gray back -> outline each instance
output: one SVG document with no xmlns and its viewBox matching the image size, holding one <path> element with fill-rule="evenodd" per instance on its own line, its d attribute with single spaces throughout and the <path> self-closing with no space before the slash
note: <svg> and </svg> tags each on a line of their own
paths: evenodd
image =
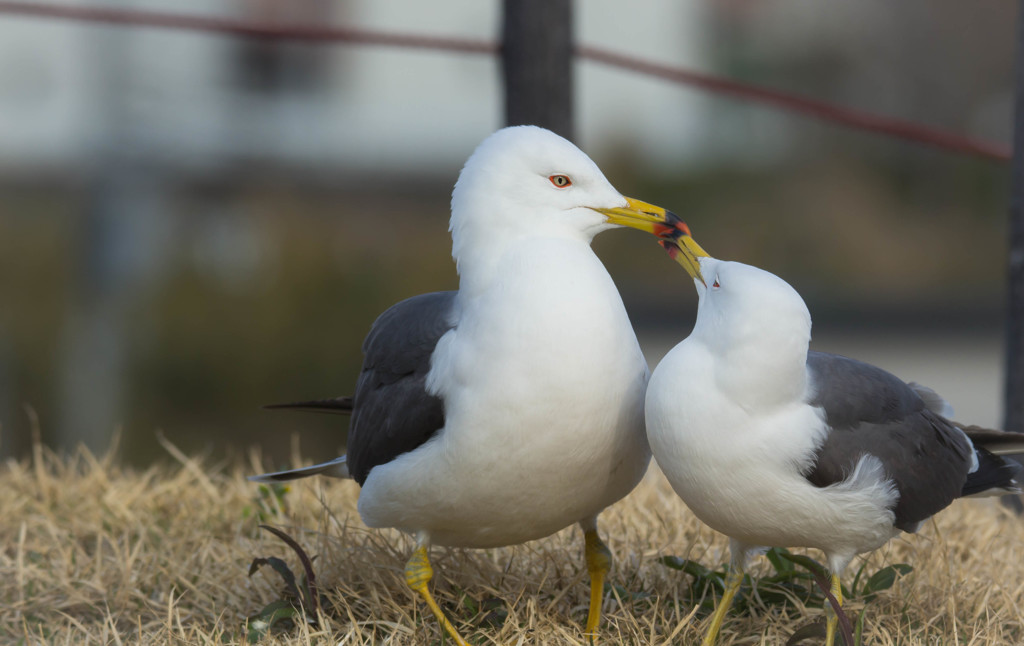
<svg viewBox="0 0 1024 646">
<path fill-rule="evenodd" d="M 839 482 L 849 476 L 860 457 L 868 453 L 878 458 L 900 492 L 895 511 L 897 528 L 912 532 L 919 523 L 945 507 L 961 494 L 971 463 L 972 447 L 965 436 L 949 421 L 927 408 L 919 395 L 907 384 L 893 375 L 872 365 L 837 355 L 809 351 L 807 363 L 815 391 L 810 404 L 823 408 L 831 431 L 815 457 L 815 464 L 806 477 L 816 486 L 823 487 Z"/>
<path fill-rule="evenodd" d="M 353 399 L 353 409 L 347 445 L 347 463 L 352 477 L 362 486 L 372 468 L 420 446 L 433 436 L 445 423 L 443 400 L 427 393 L 424 380 L 430 367 L 430 358 L 440 337 L 451 328 L 456 291 L 423 294 L 401 301 L 381 314 L 373 325 L 363 344 L 364 361 Z"/>
</svg>

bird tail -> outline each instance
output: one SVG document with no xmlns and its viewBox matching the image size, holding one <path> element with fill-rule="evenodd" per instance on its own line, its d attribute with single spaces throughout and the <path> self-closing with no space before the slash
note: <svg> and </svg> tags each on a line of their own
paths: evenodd
<svg viewBox="0 0 1024 646">
<path fill-rule="evenodd" d="M 274 404 L 264 406 L 265 409 L 282 409 L 335 414 L 351 414 L 353 409 L 353 399 L 350 397 L 338 397 L 334 398 Z"/>
<path fill-rule="evenodd" d="M 1008 432 L 974 426 L 960 426 L 973 445 L 979 466 L 969 474 L 962 490 L 962 496 L 975 496 L 1002 495 L 1008 493 L 1021 493 L 1021 484 L 1024 480 L 1024 468 L 1018 461 L 1004 456 L 1024 454 L 1024 434 Z"/>
<path fill-rule="evenodd" d="M 247 477 L 250 481 L 267 483 L 287 481 L 318 475 L 339 478 L 351 478 L 347 464 L 347 456 L 342 456 L 328 462 L 301 468 L 256 475 Z"/>
<path fill-rule="evenodd" d="M 249 481 L 262 482 L 276 482 L 287 481 L 317 475 L 340 478 L 351 478 L 347 464 L 347 456 L 342 456 L 331 461 L 307 467 L 263 474 L 248 477 Z M 338 414 L 351 414 L 353 407 L 353 401 L 351 397 L 338 397 L 329 399 L 313 400 L 267 405 L 265 409 L 281 409 L 296 410 Z"/>
</svg>

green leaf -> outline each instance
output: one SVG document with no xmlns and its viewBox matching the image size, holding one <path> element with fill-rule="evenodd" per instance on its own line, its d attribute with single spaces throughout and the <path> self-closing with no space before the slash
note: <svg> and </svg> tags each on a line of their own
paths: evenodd
<svg viewBox="0 0 1024 646">
<path fill-rule="evenodd" d="M 771 548 L 764 554 L 779 575 L 791 572 L 795 570 L 794 566 L 791 560 L 784 558 L 785 555 L 790 555 L 789 551 L 784 548 Z"/>
<path fill-rule="evenodd" d="M 710 579 L 718 579 L 720 582 L 722 575 L 700 564 L 699 562 L 687 559 L 681 559 L 677 557 L 668 556 L 661 559 L 662 564 L 674 569 L 680 570 L 700 581 L 704 581 Z"/>
<path fill-rule="evenodd" d="M 260 528 L 272 533 L 287 544 L 296 553 L 305 572 L 304 584 L 302 588 L 304 594 L 296 594 L 297 598 L 302 599 L 309 613 L 309 617 L 313 620 L 317 617 L 320 602 L 315 573 L 312 566 L 312 561 L 296 540 L 280 529 L 267 525 L 259 525 Z"/>
<path fill-rule="evenodd" d="M 695 561 L 672 556 L 659 557 L 658 562 L 673 569 L 679 570 L 691 576 L 693 580 L 690 586 L 690 594 L 692 598 L 706 597 L 701 606 L 710 602 L 713 607 L 713 600 L 706 594 L 709 586 L 714 587 L 719 595 L 723 593 L 725 588 L 725 573 L 709 569 Z"/>
<path fill-rule="evenodd" d="M 782 550 L 777 553 L 783 558 L 806 569 L 813 574 L 828 579 L 829 574 L 826 568 L 821 564 L 807 556 L 798 554 L 792 554 L 785 550 Z"/>
<path fill-rule="evenodd" d="M 759 579 L 758 586 L 763 585 L 788 584 L 796 584 L 800 582 L 809 582 L 813 584 L 815 580 L 814 576 L 807 572 L 794 570 L 794 571 L 773 575 Z"/>
<path fill-rule="evenodd" d="M 696 563 L 696 562 L 678 557 L 669 555 L 670 556 L 663 556 L 658 558 L 657 561 L 663 565 L 672 569 L 679 570 L 686 570 L 689 566 L 688 564 Z M 696 565 L 703 568 L 698 562 Z"/>
<path fill-rule="evenodd" d="M 247 620 L 247 639 L 251 642 L 257 642 L 270 632 L 276 623 L 283 619 L 293 619 L 298 611 L 287 601 L 280 599 L 267 605 L 258 613 Z"/>
<path fill-rule="evenodd" d="M 863 634 L 865 619 L 866 609 L 860 612 L 855 628 L 854 637 L 854 642 L 855 646 L 861 646 L 863 638 Z"/>
<path fill-rule="evenodd" d="M 268 558 L 256 557 L 251 563 L 248 574 L 250 577 L 264 565 L 270 565 L 281 577 L 284 580 L 288 593 L 296 599 L 302 599 L 294 574 L 284 561 L 275 557 L 266 557 Z"/>
<path fill-rule="evenodd" d="M 257 615 L 265 619 L 271 628 L 279 621 L 283 619 L 292 619 L 300 612 L 286 600 L 281 599 L 269 604 Z"/>
<path fill-rule="evenodd" d="M 864 560 L 858 569 L 851 585 L 850 590 L 852 594 L 847 596 L 851 597 L 857 594 L 858 584 L 859 581 L 862 577 L 866 570 L 868 564 L 866 560 Z"/>
<path fill-rule="evenodd" d="M 874 573 L 865 583 L 861 593 L 867 601 L 875 597 L 878 592 L 889 589 L 895 582 L 898 576 L 905 575 L 912 571 L 912 566 L 904 563 L 900 563 L 887 566 Z"/>
</svg>

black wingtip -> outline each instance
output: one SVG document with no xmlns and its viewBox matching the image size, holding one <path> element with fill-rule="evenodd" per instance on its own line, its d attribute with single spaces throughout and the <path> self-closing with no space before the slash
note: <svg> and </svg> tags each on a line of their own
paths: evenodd
<svg viewBox="0 0 1024 646">
<path fill-rule="evenodd" d="M 298 410 L 302 411 L 335 414 L 350 414 L 353 409 L 353 401 L 351 397 L 339 397 L 335 398 L 265 405 L 261 408 L 268 410 Z"/>
<path fill-rule="evenodd" d="M 1024 479 L 1024 467 L 1017 461 L 1007 457 L 996 455 L 983 448 L 977 447 L 976 452 L 979 462 L 979 468 L 973 473 L 969 474 L 963 487 L 961 496 L 969 496 L 983 494 L 987 492 L 1000 493 L 1018 493 L 1021 489 L 1021 484 Z"/>
</svg>

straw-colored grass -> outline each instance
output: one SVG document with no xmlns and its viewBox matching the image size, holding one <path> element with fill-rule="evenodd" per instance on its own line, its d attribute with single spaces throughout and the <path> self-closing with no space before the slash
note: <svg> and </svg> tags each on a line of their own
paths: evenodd
<svg viewBox="0 0 1024 646">
<path fill-rule="evenodd" d="M 64 459 L 37 448 L 34 459 L 0 466 L 0 643 L 84 644 L 237 643 L 243 640 L 245 619 L 281 595 L 282 581 L 269 566 L 247 577 L 250 562 L 257 556 L 279 556 L 300 572 L 296 557 L 280 540 L 258 528 L 258 487 L 243 478 L 261 467 L 256 464 L 211 464 L 178 455 L 176 465 L 134 471 L 83 452 Z M 1024 642 L 1024 523 L 993 500 L 957 502 L 914 536 L 896 540 L 870 558 L 869 571 L 887 562 L 911 562 L 915 570 L 872 601 L 868 607 L 865 644 L 1018 644 Z M 263 504 L 266 521 L 292 534 L 310 554 L 328 602 L 318 625 L 301 624 L 265 637 L 260 643 L 387 644 L 435 644 L 443 641 L 437 623 L 404 585 L 402 570 L 411 542 L 397 532 L 365 529 L 354 510 L 359 488 L 352 482 L 317 479 L 298 482 L 279 500 L 271 496 Z M 575 528 L 524 546 L 486 551 L 433 549 L 434 594 L 473 644 L 584 644 L 581 627 L 586 615 L 587 585 L 580 532 Z M 683 597 L 686 575 L 657 563 L 658 555 L 680 555 L 716 567 L 727 557 L 727 541 L 698 522 L 679 501 L 655 468 L 639 488 L 603 515 L 601 529 L 617 560 L 610 582 L 615 585 L 604 605 L 603 644 L 689 644 L 698 643 L 707 622 Z M 815 607 L 793 616 L 763 605 L 746 616 L 728 615 L 721 644 L 783 644 L 795 629 L 822 616 Z M 855 619 L 865 604 L 853 598 L 847 606 Z M 506 610 L 507 616 L 487 611 L 490 606 Z"/>
</svg>

